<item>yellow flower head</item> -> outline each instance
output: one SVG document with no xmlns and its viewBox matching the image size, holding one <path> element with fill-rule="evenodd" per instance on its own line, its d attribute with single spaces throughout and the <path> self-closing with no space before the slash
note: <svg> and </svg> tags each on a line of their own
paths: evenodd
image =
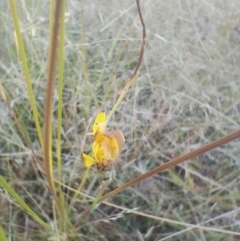
<svg viewBox="0 0 240 241">
<path fill-rule="evenodd" d="M 85 165 L 87 167 L 89 167 L 95 164 L 96 164 L 98 169 L 102 171 L 103 171 L 107 170 L 112 168 L 111 167 L 114 163 L 114 161 L 119 154 L 123 147 L 125 140 L 121 131 L 116 128 L 112 130 L 106 130 L 106 113 L 104 112 L 100 112 L 97 116 L 95 122 L 94 120 L 93 129 L 93 133 L 94 135 L 92 147 L 92 155 L 87 155 L 84 153 L 82 153 L 82 157 Z"/>
</svg>

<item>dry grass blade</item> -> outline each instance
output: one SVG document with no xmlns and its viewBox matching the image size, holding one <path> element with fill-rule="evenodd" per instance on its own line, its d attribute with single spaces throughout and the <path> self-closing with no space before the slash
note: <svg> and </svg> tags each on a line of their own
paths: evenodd
<svg viewBox="0 0 240 241">
<path fill-rule="evenodd" d="M 26 143 L 28 148 L 31 149 L 31 150 L 33 153 L 34 154 L 31 143 L 30 144 L 29 137 L 28 138 L 27 134 L 23 129 L 21 124 L 16 114 L 12 108 L 10 106 L 9 100 L 7 99 L 9 99 L 5 90 L 5 89 L 1 83 L 0 84 L 0 92 L 4 101 L 8 108 L 11 114 L 11 115 L 15 121 L 20 132 L 24 139 Z"/>
<path fill-rule="evenodd" d="M 126 213 L 129 213 L 155 220 L 162 222 L 165 222 L 185 227 L 187 228 L 179 232 L 185 232 L 194 229 L 199 229 L 207 231 L 211 231 L 219 233 L 223 233 L 228 234 L 240 236 L 239 232 L 230 231 L 218 228 L 202 226 L 205 224 L 212 222 L 214 218 L 203 222 L 198 224 L 192 224 L 175 220 L 170 219 L 153 215 L 135 210 L 136 209 L 131 209 L 114 204 L 107 201 L 102 201 L 102 205 L 103 204 L 113 208 L 122 210 Z M 89 199 L 94 201 L 95 198 L 91 196 L 81 192 L 77 191 L 74 189 L 66 185 L 55 180 L 56 182 L 57 183 L 81 196 L 89 198 Z M 88 209 L 84 210 L 84 215 L 82 213 L 80 218 L 83 216 L 88 214 L 89 214 L 90 210 L 91 209 Z M 176 236 L 175 232 L 171 237 Z M 222 217 L 221 216 L 216 218 L 215 219 Z M 222 216 L 223 216 L 227 214 L 223 214 Z"/>
<path fill-rule="evenodd" d="M 11 108 L 9 100 L 9 98 L 8 94 L 7 94 L 5 89 L 1 83 L 0 84 L 0 92 L 3 99 L 5 103 L 9 110 L 9 111 L 17 126 L 19 131 L 21 134 L 25 142 L 27 147 L 31 150 L 32 154 L 33 154 L 34 162 L 39 170 L 42 172 L 43 172 L 42 168 L 39 164 L 37 160 L 37 156 L 36 156 L 30 140 L 28 133 L 25 131 L 21 121 L 19 119 L 17 114 L 13 108 Z"/>
<path fill-rule="evenodd" d="M 4 31 L 0 31 L 0 147 L 0 173 L 5 181 L 1 180 L 0 189 L 1 220 L 4 233 L 0 239 L 33 240 L 169 240 L 239 240 L 240 211 L 239 204 L 240 182 L 239 170 L 240 142 L 239 133 L 229 134 L 240 129 L 239 68 L 239 52 L 240 10 L 237 6 L 237 1 L 168 1 L 154 2 L 149 0 L 119 1 L 97 1 L 85 2 L 76 0 L 62 1 L 58 34 L 54 33 L 58 0 L 45 1 L 9 0 L 1 2 L 0 24 Z M 99 183 L 95 167 L 87 168 L 78 153 L 84 150 L 91 155 L 93 147 L 92 139 L 84 135 L 91 127 L 93 115 L 102 110 L 108 110 L 109 123 L 106 127 L 110 132 L 116 128 L 124 134 L 125 144 L 120 156 L 115 162 L 116 180 L 105 188 Z M 46 116 L 49 131 L 44 134 Z M 54 89 L 46 89 L 49 83 Z M 44 147 L 48 153 L 45 159 Z"/>
<path fill-rule="evenodd" d="M 63 6 L 63 1 L 61 0 L 56 2 L 55 9 L 55 16 L 52 34 L 50 51 L 49 56 L 49 65 L 47 82 L 46 97 L 45 103 L 44 134 L 44 153 L 45 171 L 50 190 L 56 202 L 58 203 L 58 200 L 55 191 L 53 179 L 52 165 L 52 107 L 53 97 L 54 79 L 56 67 L 57 50 L 58 36 L 59 32 L 60 18 L 61 10 Z"/>
<path fill-rule="evenodd" d="M 101 201 L 105 200 L 115 195 L 133 185 L 160 172 L 174 166 L 187 160 L 193 158 L 213 149 L 220 146 L 228 143 L 238 138 L 240 138 L 240 130 L 239 130 L 232 133 L 214 141 L 206 145 L 188 153 L 178 157 L 153 169 L 131 180 L 120 187 L 104 195 L 100 200 Z"/>
</svg>

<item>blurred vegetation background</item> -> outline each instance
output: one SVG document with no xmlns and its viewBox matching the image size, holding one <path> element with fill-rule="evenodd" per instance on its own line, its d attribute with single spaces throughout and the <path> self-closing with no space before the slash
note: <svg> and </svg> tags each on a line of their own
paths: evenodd
<svg viewBox="0 0 240 241">
<path fill-rule="evenodd" d="M 240 55 L 240 6 L 237 0 L 221 1 L 217 0 L 207 1 L 186 0 L 180 1 L 154 1 L 146 0 L 141 3 L 147 31 L 147 42 L 143 64 L 137 80 L 109 124 L 120 129 L 124 133 L 126 140 L 125 148 L 116 162 L 117 182 L 110 186 L 110 190 L 160 164 L 218 138 L 239 128 L 240 118 L 240 71 L 239 67 Z M 226 231 L 239 232 L 240 224 L 240 181 L 239 176 L 240 140 L 231 143 L 147 179 L 110 199 L 109 203 L 121 206 L 123 210 L 103 203 L 85 220 L 80 219 L 80 213 L 86 206 L 86 199 L 79 195 L 71 207 L 69 217 L 73 227 L 61 240 L 177 240 L 221 240 L 238 241 L 240 236 Z M 109 111 L 114 104 L 137 61 L 141 42 L 142 29 L 137 12 L 135 1 L 86 1 L 68 0 L 65 17 L 66 29 L 65 41 L 62 143 L 63 179 L 65 185 L 77 189 L 85 171 L 79 152 L 90 151 L 91 139 L 85 137 L 97 113 L 102 110 Z M 0 173 L 11 184 L 26 203 L 47 220 L 51 220 L 53 216 L 50 196 L 44 179 L 35 166 L 32 155 L 20 133 L 8 107 L 1 96 L 0 101 Z M 20 25 L 28 61 L 33 88 L 41 123 L 43 119 L 44 100 L 46 91 L 47 62 L 49 42 L 49 1 L 22 0 L 16 2 Z M 41 153 L 34 124 L 24 77 L 19 60 L 12 18 L 7 1 L 0 2 L 0 82 L 8 94 L 11 108 L 16 112 L 25 130 L 29 134 L 34 149 L 41 160 Z M 25 213 L 18 208 L 3 189 L 0 201 L 0 223 L 13 240 L 60 240 L 45 231 Z M 96 171 L 93 167 L 82 192 L 95 197 L 98 186 Z M 58 100 L 56 80 L 56 91 L 54 95 L 54 126 L 57 127 L 56 114 Z M 66 195 L 70 204 L 72 192 L 66 187 Z M 187 224 L 200 224 L 199 228 L 190 228 Z M 56 128 L 52 131 L 56 138 Z M 223 230 L 222 234 L 214 229 Z M 201 226 L 210 228 L 205 230 Z"/>
</svg>

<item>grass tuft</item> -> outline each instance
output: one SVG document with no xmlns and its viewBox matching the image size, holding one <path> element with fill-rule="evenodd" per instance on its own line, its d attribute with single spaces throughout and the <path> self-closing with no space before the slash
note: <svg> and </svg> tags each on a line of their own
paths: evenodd
<svg viewBox="0 0 240 241">
<path fill-rule="evenodd" d="M 138 61 L 142 27 L 135 2 L 123 1 L 94 1 L 84 3 L 76 0 L 65 1 L 59 19 L 59 34 L 55 34 L 56 54 L 52 59 L 56 67 L 51 79 L 48 74 L 50 56 L 55 47 L 51 44 L 53 33 L 56 1 L 11 1 L 0 2 L 0 94 L 0 206 L 5 207 L 0 210 L 0 239 L 25 240 L 143 240 L 149 241 L 170 240 L 239 240 L 239 181 L 239 138 L 234 140 L 224 139 L 225 144 L 220 146 L 215 141 L 239 129 L 240 117 L 239 86 L 239 18 L 240 14 L 237 0 L 223 1 L 141 1 L 142 14 L 146 25 L 147 38 L 143 62 L 133 85 L 125 93 L 121 91 L 134 73 L 134 69 Z M 117 180 L 107 187 L 101 199 L 109 198 L 97 205 L 99 190 L 98 176 L 94 167 L 86 170 L 79 155 L 83 150 L 90 153 L 92 140 L 85 135 L 90 131 L 95 115 L 102 110 L 112 113 L 108 124 L 109 128 L 116 127 L 123 131 L 126 141 L 125 146 L 116 162 Z M 190 157 L 189 161 L 172 163 L 168 161 L 183 158 Z M 51 130 L 43 135 L 42 130 L 47 121 Z M 49 182 L 56 187 L 54 199 L 49 188 Z M 122 92 L 123 97 L 116 108 L 112 109 Z M 52 94 L 46 87 L 50 79 L 52 86 Z M 43 155 L 47 147 L 51 161 Z M 203 146 L 210 143 L 211 148 L 204 152 Z M 46 118 L 46 108 L 51 107 Z M 49 93 L 49 102 L 44 100 Z M 239 131 L 231 137 L 237 138 Z M 158 172 L 163 167 L 168 169 Z M 59 201 L 59 209 L 55 200 Z"/>
</svg>

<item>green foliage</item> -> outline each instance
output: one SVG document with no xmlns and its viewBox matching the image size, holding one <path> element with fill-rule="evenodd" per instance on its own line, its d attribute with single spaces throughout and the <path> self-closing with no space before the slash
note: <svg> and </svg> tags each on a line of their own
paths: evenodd
<svg viewBox="0 0 240 241">
<path fill-rule="evenodd" d="M 8 240 L 6 236 L 5 232 L 1 226 L 0 227 L 0 240 L 5 241 L 7 241 Z"/>
</svg>

